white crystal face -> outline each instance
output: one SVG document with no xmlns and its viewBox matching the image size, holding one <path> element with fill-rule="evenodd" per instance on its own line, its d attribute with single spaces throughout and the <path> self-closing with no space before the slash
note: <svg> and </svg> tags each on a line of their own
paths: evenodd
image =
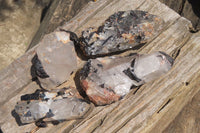
<svg viewBox="0 0 200 133">
<path fill-rule="evenodd" d="M 45 117 L 46 114 L 49 110 L 49 106 L 50 102 L 49 104 L 45 102 L 40 102 L 36 103 L 31 105 L 33 106 L 30 106 L 30 112 L 31 112 L 33 117 L 36 118 L 36 119 Z"/>
<path fill-rule="evenodd" d="M 130 62 L 126 62 L 128 63 L 119 64 L 121 65 L 116 64 L 116 66 L 112 68 L 108 69 L 105 71 L 104 71 L 99 75 L 106 85 L 108 85 L 112 88 L 113 88 L 115 93 L 119 95 L 123 96 L 129 92 L 130 88 L 131 85 L 133 84 L 131 79 L 127 77 L 128 76 L 123 73 L 123 71 L 124 69 L 130 66 Z"/>
<path fill-rule="evenodd" d="M 159 52 L 156 52 L 149 55 L 140 55 L 136 60 L 134 68 L 135 73 L 137 77 L 145 81 L 146 82 L 153 80 L 159 77 L 165 73 L 170 70 L 171 66 L 172 66 L 166 57 L 166 56 Z"/>
<path fill-rule="evenodd" d="M 67 120 L 75 118 L 80 117 L 89 109 L 88 107 L 89 105 L 85 102 L 78 100 L 80 99 L 71 98 L 68 98 L 60 100 L 55 100 L 51 105 L 51 107 L 50 107 L 53 114 L 53 117 L 52 118 L 56 120 Z"/>
<path fill-rule="evenodd" d="M 49 109 L 51 102 L 41 101 L 35 100 L 37 101 L 33 101 L 29 103 L 26 102 L 28 101 L 22 101 L 15 106 L 15 110 L 16 112 L 20 117 L 21 122 L 24 123 L 29 123 L 34 122 L 34 121 L 45 117 L 47 112 L 49 112 Z"/>
<path fill-rule="evenodd" d="M 159 69 L 160 65 L 160 64 L 159 57 L 158 59 L 155 55 L 145 56 L 141 56 L 143 55 L 139 56 L 137 60 L 136 61 L 134 69 L 135 73 L 138 77 L 142 79 L 147 75 L 153 72 L 154 72 Z"/>
<path fill-rule="evenodd" d="M 133 56 L 129 57 L 119 58 L 110 57 L 102 58 L 98 58 L 94 60 L 92 60 L 92 66 L 98 69 L 97 73 L 90 77 L 92 81 L 98 84 L 99 85 L 105 85 L 104 87 L 110 88 L 111 89 L 118 95 L 123 96 L 127 94 L 129 92 L 132 85 L 139 85 L 141 84 L 133 80 L 124 73 L 124 69 L 125 70 L 131 66 L 131 61 L 137 56 Z M 103 65 L 102 69 L 97 67 L 96 67 L 98 63 Z"/>
</svg>

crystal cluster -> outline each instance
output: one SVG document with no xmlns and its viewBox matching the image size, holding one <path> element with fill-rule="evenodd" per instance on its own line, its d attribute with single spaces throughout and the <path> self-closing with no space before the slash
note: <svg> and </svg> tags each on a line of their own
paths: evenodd
<svg viewBox="0 0 200 133">
<path fill-rule="evenodd" d="M 97 59 L 89 59 L 80 72 L 80 84 L 92 103 L 99 105 L 107 105 L 119 100 L 129 93 L 130 89 L 156 79 L 169 71 L 173 64 L 173 60 L 170 56 L 163 52 L 156 52 L 149 54 L 133 54 L 123 57 L 108 56 L 103 58 L 96 58 L 99 56 L 104 56 L 112 54 L 116 54 L 143 44 L 149 41 L 157 35 L 164 25 L 164 21 L 160 17 L 148 13 L 144 11 L 134 10 L 128 11 L 120 11 L 112 15 L 98 28 L 90 28 L 84 31 L 79 39 L 77 38 L 76 34 L 69 31 L 57 30 L 44 36 L 36 50 L 36 55 L 32 61 L 33 65 L 33 69 L 40 83 L 43 90 L 30 94 L 25 95 L 21 97 L 21 101 L 15 106 L 15 111 L 20 117 L 21 123 L 29 123 L 42 120 L 47 121 L 60 121 L 81 118 L 87 113 L 91 106 L 79 95 L 77 88 L 70 87 L 59 90 L 54 89 L 69 79 L 70 75 L 75 71 L 77 71 L 77 56 L 82 53 L 76 53 L 74 45 L 79 47 L 87 57 Z"/>
<path fill-rule="evenodd" d="M 89 98 L 93 102 L 97 105 L 105 105 L 117 101 L 121 98 L 127 94 L 132 87 L 138 86 L 150 81 L 154 80 L 159 77 L 168 72 L 171 68 L 173 64 L 173 59 L 168 55 L 163 52 L 156 52 L 151 54 L 145 55 L 133 54 L 132 56 L 122 57 L 113 57 L 103 58 L 91 59 L 86 63 L 81 72 L 81 76 L 80 78 L 82 86 Z"/>
</svg>

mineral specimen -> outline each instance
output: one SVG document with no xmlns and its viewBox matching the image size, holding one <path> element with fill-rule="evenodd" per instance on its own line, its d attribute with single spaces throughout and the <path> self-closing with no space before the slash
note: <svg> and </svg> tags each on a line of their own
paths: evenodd
<svg viewBox="0 0 200 133">
<path fill-rule="evenodd" d="M 148 12 L 137 10 L 130 10 L 128 11 L 120 11 L 112 15 L 105 21 L 103 25 L 98 28 L 99 29 L 90 27 L 86 30 L 82 32 L 82 37 L 80 38 L 81 46 L 83 53 L 87 56 L 99 56 L 117 52 L 126 50 L 131 49 L 141 44 L 143 44 L 149 41 L 158 34 L 163 27 L 164 23 L 164 21 L 159 17 L 155 15 L 149 14 Z"/>
<path fill-rule="evenodd" d="M 63 89 L 57 92 L 44 92 L 36 91 L 35 93 L 31 94 L 24 95 L 22 98 L 22 101 L 18 102 L 16 106 L 15 107 L 15 111 L 19 116 L 22 123 L 29 123 L 37 121 L 41 119 L 43 119 L 46 121 L 59 121 L 80 118 L 88 111 L 90 107 L 89 104 L 81 99 L 80 99 L 75 96 L 71 94 L 74 94 L 70 91 L 67 90 L 71 88 L 66 88 L 68 89 L 64 90 Z"/>
<path fill-rule="evenodd" d="M 97 105 L 104 105 L 112 103 L 120 99 L 128 93 L 131 88 L 138 86 L 150 81 L 154 80 L 159 77 L 168 72 L 171 68 L 173 64 L 173 58 L 163 52 L 156 52 L 146 55 L 134 54 L 130 56 L 124 57 L 113 57 L 103 58 L 91 59 L 87 62 L 83 68 L 80 73 L 80 78 L 81 84 L 86 93 L 91 101 Z"/>
<path fill-rule="evenodd" d="M 50 34 L 47 34 L 39 44 L 39 46 L 36 51 L 37 54 L 33 64 L 34 68 L 35 68 L 36 74 L 41 84 L 41 86 L 45 89 L 52 89 L 57 86 L 61 84 L 68 79 L 70 75 L 77 67 L 77 58 L 75 50 L 73 41 L 70 39 L 71 35 L 70 32 L 61 31 L 57 31 Z"/>
</svg>

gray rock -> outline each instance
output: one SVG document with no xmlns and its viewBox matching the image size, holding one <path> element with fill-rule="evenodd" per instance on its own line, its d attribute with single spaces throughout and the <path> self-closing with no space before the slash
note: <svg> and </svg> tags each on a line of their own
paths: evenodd
<svg viewBox="0 0 200 133">
<path fill-rule="evenodd" d="M 173 59 L 168 55 L 163 52 L 155 52 L 155 53 L 144 55 L 135 54 L 131 56 L 123 57 L 113 57 L 103 58 L 91 59 L 87 62 L 83 68 L 80 73 L 81 77 L 80 78 L 81 84 L 86 93 L 89 97 L 91 101 L 98 105 L 102 105 L 109 104 L 113 102 L 117 101 L 127 94 L 130 90 L 130 89 L 134 87 L 139 86 L 147 82 L 154 80 L 159 77 L 168 72 L 171 68 L 173 64 Z"/>
<path fill-rule="evenodd" d="M 86 102 L 76 97 L 71 95 L 73 93 L 67 93 L 67 91 L 66 90 L 62 90 L 58 92 L 38 92 L 31 94 L 26 95 L 24 98 L 27 97 L 26 102 L 25 99 L 17 103 L 15 107 L 15 111 L 19 116 L 22 123 L 29 123 L 37 121 L 41 119 L 45 119 L 45 121 L 58 121 L 74 119 L 83 117 L 88 111 L 90 109 L 90 105 Z"/>
<path fill-rule="evenodd" d="M 145 43 L 149 41 L 159 33 L 163 27 L 164 23 L 164 21 L 159 17 L 155 15 L 149 14 L 148 12 L 137 10 L 132 10 L 128 11 L 120 11 L 112 15 L 105 21 L 103 25 L 97 28 L 92 28 L 92 27 L 84 31 L 83 31 L 81 39 L 80 37 L 81 47 L 83 51 L 86 56 L 99 56 L 131 49 L 137 46 Z"/>
<path fill-rule="evenodd" d="M 49 90 L 53 89 L 67 80 L 72 72 L 77 68 L 77 58 L 75 50 L 73 41 L 70 40 L 70 33 L 63 31 L 57 31 L 50 34 L 45 35 L 42 41 L 40 42 L 38 47 L 36 51 L 37 55 L 37 58 L 33 65 L 34 65 L 35 69 L 36 69 L 36 73 L 38 77 L 42 87 Z"/>
</svg>

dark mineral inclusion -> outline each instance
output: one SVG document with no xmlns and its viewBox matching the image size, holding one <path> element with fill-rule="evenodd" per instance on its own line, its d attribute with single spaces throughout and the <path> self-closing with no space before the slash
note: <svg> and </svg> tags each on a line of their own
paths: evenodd
<svg viewBox="0 0 200 133">
<path fill-rule="evenodd" d="M 29 123 L 37 121 L 42 119 L 45 121 L 56 121 L 69 120 L 83 117 L 88 111 L 90 109 L 90 105 L 88 103 L 77 97 L 75 93 L 73 93 L 74 88 L 64 88 L 64 89 L 57 91 L 44 92 L 36 91 L 35 93 L 22 96 L 21 99 L 23 101 L 18 102 L 16 106 L 15 107 L 15 111 L 20 117 L 21 122 L 24 123 Z"/>
<path fill-rule="evenodd" d="M 137 10 L 131 10 L 127 11 L 120 11 L 112 15 L 105 21 L 103 25 L 98 28 L 89 28 L 86 30 L 82 32 L 82 37 L 80 38 L 81 46 L 83 53 L 87 56 L 100 56 L 108 54 L 126 50 L 131 49 L 141 44 L 143 44 L 149 41 L 159 33 L 163 27 L 164 23 L 164 21 L 159 17 L 155 15 L 149 14 L 148 12 Z"/>
<path fill-rule="evenodd" d="M 144 55 L 135 54 L 131 56 L 123 57 L 113 57 L 103 58 L 91 59 L 87 62 L 83 68 L 80 73 L 81 77 L 80 78 L 81 84 L 86 93 L 91 101 L 97 105 L 104 105 L 112 103 L 119 100 L 129 92 L 132 87 L 138 86 L 150 81 L 154 80 L 159 77 L 168 72 L 171 68 L 173 64 L 173 58 L 163 52 L 155 52 L 155 53 Z"/>
</svg>

